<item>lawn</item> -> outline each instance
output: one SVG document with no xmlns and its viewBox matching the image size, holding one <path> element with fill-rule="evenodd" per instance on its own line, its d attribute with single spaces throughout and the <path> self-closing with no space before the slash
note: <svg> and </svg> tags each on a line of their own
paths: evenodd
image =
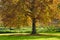
<svg viewBox="0 0 60 40">
<path fill-rule="evenodd" d="M 25 36 L 21 36 L 17 35 L 19 36 L 16 35 L 14 36 L 0 36 L 0 40 L 60 40 L 60 36 L 31 36 L 33 35 Z"/>
<path fill-rule="evenodd" d="M 1 33 L 2 35 L 5 35 L 5 36 L 2 36 L 0 35 L 0 40 L 60 40 L 60 32 L 58 33 L 57 32 L 54 32 L 52 33 L 52 32 L 48 32 L 46 31 L 47 33 L 44 33 L 44 32 L 46 29 L 42 29 L 43 33 L 41 33 L 41 29 L 37 28 L 37 33 L 39 33 L 39 34 L 45 34 L 46 36 L 42 36 L 42 35 L 41 36 L 38 35 L 39 36 L 25 35 L 25 36 L 23 35 L 23 36 L 20 35 L 20 36 L 19 35 L 16 35 L 14 34 L 14 36 L 12 36 L 11 34 L 13 34 L 13 33 L 9 33 L 9 32 L 18 32 L 18 34 L 28 34 L 31 33 L 31 31 L 32 29 L 31 28 L 22 28 L 18 30 L 7 30 L 8 33 L 5 33 L 5 34 L 3 33 L 3 34 Z M 6 34 L 10 34 L 11 36 L 8 36 Z M 6 30 L 3 30 L 5 32 Z M 50 35 L 50 36 L 47 36 L 47 35 Z M 55 36 L 52 36 L 52 35 L 55 35 Z M 47 35 L 46 35 L 47 34 Z"/>
</svg>

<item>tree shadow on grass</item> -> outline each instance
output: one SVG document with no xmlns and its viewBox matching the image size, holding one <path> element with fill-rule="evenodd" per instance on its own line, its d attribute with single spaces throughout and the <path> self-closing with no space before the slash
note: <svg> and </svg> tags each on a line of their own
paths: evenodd
<svg viewBox="0 0 60 40">
<path fill-rule="evenodd" d="M 24 35 L 26 36 L 20 36 L 20 39 L 35 39 L 46 38 L 56 38 L 60 39 L 60 36 L 50 35 L 28 35 L 30 36 Z"/>
<path fill-rule="evenodd" d="M 36 34 L 34 35 L 28 34 L 26 35 L 12 35 L 8 36 L 11 37 L 14 38 L 12 37 L 23 39 L 33 39 L 44 38 L 59 38 L 60 40 L 60 36 L 52 35 L 47 35 L 43 34 L 45 35 L 41 34 Z"/>
<path fill-rule="evenodd" d="M 56 38 L 60 39 L 60 36 L 50 35 L 46 35 L 40 34 L 30 35 L 32 34 L 23 35 L 19 34 L 21 35 L 16 35 L 4 36 L 0 36 L 0 39 L 4 40 L 2 39 L 6 40 L 10 39 L 8 40 L 22 40 L 27 39 L 25 40 L 31 39 L 35 39 L 46 38 L 44 39 L 49 38 Z"/>
</svg>

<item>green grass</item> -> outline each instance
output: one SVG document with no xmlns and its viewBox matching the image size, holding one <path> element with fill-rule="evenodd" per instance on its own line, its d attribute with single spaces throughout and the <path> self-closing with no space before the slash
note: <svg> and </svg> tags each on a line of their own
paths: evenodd
<svg viewBox="0 0 60 40">
<path fill-rule="evenodd" d="M 0 36 L 0 40 L 60 40 L 60 37 L 58 36 Z"/>
<path fill-rule="evenodd" d="M 60 40 L 60 36 L 0 36 L 0 40 Z M 22 28 L 18 30 L 6 30 L 9 32 L 14 32 L 27 33 L 31 33 L 31 30 L 33 29 L 29 28 Z M 57 33 L 53 32 L 54 33 L 51 32 L 47 32 L 49 33 L 42 33 L 45 34 L 50 34 L 48 35 L 53 34 L 60 35 L 60 31 L 59 33 L 55 32 Z M 41 31 L 45 31 L 47 29 L 39 29 L 41 28 L 37 29 L 37 33 L 41 33 L 42 35 Z"/>
</svg>

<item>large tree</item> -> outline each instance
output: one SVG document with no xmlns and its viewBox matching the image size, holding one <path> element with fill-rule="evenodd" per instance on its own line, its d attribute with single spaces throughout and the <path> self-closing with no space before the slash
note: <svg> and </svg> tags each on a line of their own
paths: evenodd
<svg viewBox="0 0 60 40">
<path fill-rule="evenodd" d="M 2 17 L 3 19 L 2 20 L 5 26 L 10 26 L 10 27 L 14 26 L 18 26 L 18 27 L 22 25 L 28 25 L 29 24 L 27 19 L 30 18 L 31 19 L 32 27 L 32 34 L 36 34 L 36 22 L 44 23 L 45 24 L 51 22 L 50 20 L 51 20 L 52 9 L 51 9 L 49 5 L 51 5 L 53 2 L 53 0 L 16 0 L 18 1 L 14 0 L 3 0 L 3 8 Z"/>
<path fill-rule="evenodd" d="M 50 14 L 52 13 L 52 9 L 48 6 L 51 5 L 53 2 L 53 0 L 48 0 L 50 1 L 46 0 L 28 0 L 24 1 L 24 9 L 22 9 L 26 12 L 25 15 L 30 17 L 32 21 L 32 34 L 36 34 L 36 22 L 38 21 L 42 22 L 41 21 L 44 23 L 50 22 L 50 17 L 51 15 Z"/>
</svg>

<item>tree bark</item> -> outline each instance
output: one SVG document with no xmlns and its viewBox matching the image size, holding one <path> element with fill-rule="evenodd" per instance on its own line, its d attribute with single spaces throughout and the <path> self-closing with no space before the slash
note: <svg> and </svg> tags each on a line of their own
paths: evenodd
<svg viewBox="0 0 60 40">
<path fill-rule="evenodd" d="M 34 17 L 32 20 L 32 34 L 36 34 L 36 23 L 35 25 L 36 22 Z"/>
</svg>

